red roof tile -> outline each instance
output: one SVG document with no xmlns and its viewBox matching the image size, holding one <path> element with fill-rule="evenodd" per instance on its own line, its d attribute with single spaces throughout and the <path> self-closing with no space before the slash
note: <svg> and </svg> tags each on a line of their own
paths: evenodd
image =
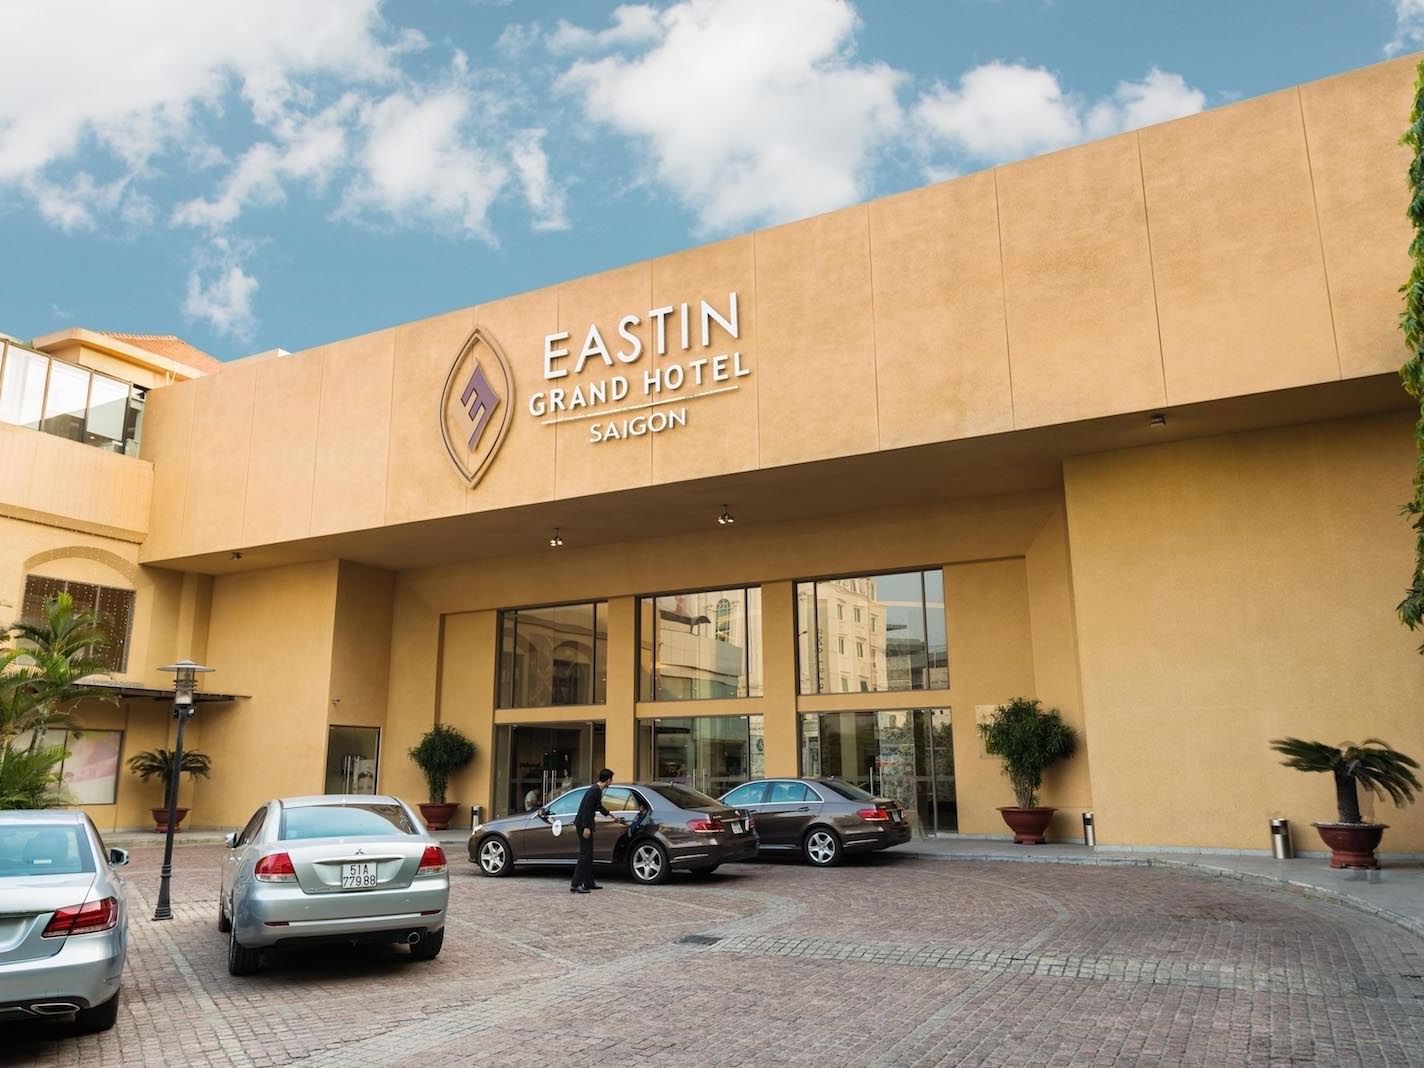
<svg viewBox="0 0 1424 1068">
<path fill-rule="evenodd" d="M 98 331 L 100 333 L 143 349 L 156 355 L 162 356 L 209 373 L 217 372 L 222 366 L 221 361 L 193 346 L 175 335 L 134 334 L 109 331 Z"/>
</svg>

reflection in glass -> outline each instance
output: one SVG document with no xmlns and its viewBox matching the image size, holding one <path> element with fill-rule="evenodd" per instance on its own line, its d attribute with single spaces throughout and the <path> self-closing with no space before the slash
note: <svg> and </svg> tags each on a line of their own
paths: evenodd
<svg viewBox="0 0 1424 1068">
<path fill-rule="evenodd" d="M 642 700 L 677 700 L 758 696 L 762 694 L 761 591 L 757 588 L 666 595 L 640 601 L 640 647 L 639 656 L 640 696 Z"/>
<path fill-rule="evenodd" d="M 806 694 L 844 692 L 874 692 L 948 688 L 948 664 L 942 570 L 801 582 L 797 584 L 797 633 L 800 693 Z"/>
<path fill-rule="evenodd" d="M 44 419 L 41 428 L 44 432 L 76 441 L 82 441 L 91 373 L 82 368 L 59 361 L 52 361 L 44 408 Z"/>
<path fill-rule="evenodd" d="M 325 792 L 331 794 L 359 794 L 374 795 L 376 791 L 380 733 L 379 728 L 331 725 L 328 732 L 328 745 L 325 776 Z"/>
<path fill-rule="evenodd" d="M 736 786 L 764 775 L 764 718 L 756 716 L 713 716 L 643 719 L 638 724 L 638 776 L 640 780 L 678 783 L 717 797 Z"/>
<path fill-rule="evenodd" d="M 499 667 L 499 708 L 527 708 L 604 703 L 606 689 L 607 632 L 606 603 L 569 605 L 501 612 Z"/>
<path fill-rule="evenodd" d="M 129 399 L 129 387 L 127 383 L 98 374 L 93 374 L 91 384 L 88 411 L 84 432 L 84 443 L 103 447 L 112 451 L 123 451 L 124 431 Z"/>
<path fill-rule="evenodd" d="M 604 722 L 498 725 L 495 729 L 494 764 L 494 814 L 496 818 L 527 811 L 533 812 L 574 787 L 590 785 L 593 776 L 606 762 L 606 734 Z"/>
<path fill-rule="evenodd" d="M 3 377 L 0 381 L 0 421 L 37 430 L 40 425 L 49 360 L 43 355 L 9 345 L 6 349 Z"/>
<path fill-rule="evenodd" d="M 831 776 L 848 781 L 878 796 L 896 799 L 912 817 L 921 836 L 957 831 L 957 800 L 955 784 L 951 714 L 950 709 L 919 709 L 890 711 L 805 714 L 801 716 L 801 772 L 809 777 Z"/>
</svg>

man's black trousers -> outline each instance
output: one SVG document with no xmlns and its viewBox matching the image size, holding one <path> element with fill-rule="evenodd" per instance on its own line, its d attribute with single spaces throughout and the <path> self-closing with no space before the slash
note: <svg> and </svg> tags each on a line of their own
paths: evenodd
<svg viewBox="0 0 1424 1068">
<path fill-rule="evenodd" d="M 573 876 L 571 885 L 573 888 L 592 887 L 594 882 L 593 869 L 593 839 L 592 835 L 585 837 L 583 831 L 578 831 L 580 848 L 578 861 Z"/>
</svg>

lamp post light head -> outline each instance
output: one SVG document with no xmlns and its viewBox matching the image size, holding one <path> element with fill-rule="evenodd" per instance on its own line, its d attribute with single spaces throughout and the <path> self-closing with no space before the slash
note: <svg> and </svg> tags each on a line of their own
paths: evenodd
<svg viewBox="0 0 1424 1068">
<path fill-rule="evenodd" d="M 195 663 L 188 658 L 157 669 L 161 671 L 174 673 L 175 704 L 189 706 L 193 704 L 197 673 L 208 673 L 215 669 Z"/>
</svg>

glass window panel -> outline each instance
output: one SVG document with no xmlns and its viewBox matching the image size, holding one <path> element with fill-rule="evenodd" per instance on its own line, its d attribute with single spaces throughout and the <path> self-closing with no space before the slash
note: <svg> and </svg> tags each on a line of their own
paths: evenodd
<svg viewBox="0 0 1424 1068">
<path fill-rule="evenodd" d="M 595 626 L 594 641 L 594 688 L 593 703 L 602 704 L 606 702 L 607 669 L 608 657 L 608 630 L 607 607 L 606 603 L 599 603 L 594 606 L 595 611 L 594 622 Z"/>
<path fill-rule="evenodd" d="M 943 572 L 939 569 L 924 572 L 925 599 L 927 628 L 928 688 L 945 689 L 949 687 L 949 673 Z"/>
<path fill-rule="evenodd" d="M 762 782 L 753 782 L 734 789 L 722 799 L 723 803 L 732 806 L 739 806 L 760 804 L 765 796 L 767 784 Z"/>
<path fill-rule="evenodd" d="M 41 428 L 44 432 L 78 441 L 82 440 L 91 373 L 85 369 L 59 361 L 52 361 L 44 406 L 44 418 Z"/>
<path fill-rule="evenodd" d="M 115 803 L 123 734 L 121 730 L 70 730 L 64 743 L 68 754 L 63 762 L 61 782 L 63 788 L 77 804 L 109 805 Z"/>
<path fill-rule="evenodd" d="M 380 728 L 332 725 L 328 729 L 325 793 L 334 794 L 363 794 L 372 795 L 376 793 Z"/>
<path fill-rule="evenodd" d="M 37 622 L 45 618 L 45 602 L 62 592 L 69 592 L 77 612 L 97 612 L 110 635 L 111 643 L 105 650 L 96 653 L 96 657 L 109 671 L 122 672 L 126 669 L 129 637 L 134 601 L 134 591 L 31 575 L 27 576 L 22 606 L 22 619 Z"/>
<path fill-rule="evenodd" d="M 796 585 L 797 613 L 798 692 L 802 694 L 813 694 L 817 692 L 819 673 L 818 653 L 819 647 L 816 628 L 816 584 L 812 582 L 801 582 Z"/>
<path fill-rule="evenodd" d="M 49 359 L 43 355 L 12 346 L 7 346 L 0 389 L 0 420 L 16 425 L 37 429 L 40 425 Z"/>
<path fill-rule="evenodd" d="M 131 390 L 126 409 L 123 437 L 124 446 L 123 450 L 125 454 L 135 456 L 139 454 L 142 429 L 142 418 L 145 405 L 146 392 L 142 387 L 134 386 Z"/>
<path fill-rule="evenodd" d="M 93 374 L 91 383 L 84 437 L 85 443 L 120 452 L 124 450 L 124 436 L 129 397 L 129 387 L 127 383 L 99 374 Z"/>
<path fill-rule="evenodd" d="M 607 685 L 598 685 L 597 675 L 606 670 L 597 660 L 600 645 L 606 660 L 606 629 L 599 640 L 594 603 L 508 611 L 502 614 L 498 694 L 501 708 L 523 708 L 594 704 L 601 702 Z"/>
<path fill-rule="evenodd" d="M 654 650 L 656 641 L 655 608 L 655 600 L 651 598 L 639 599 L 638 618 L 638 690 L 639 700 L 649 701 L 654 699 Z"/>
<path fill-rule="evenodd" d="M 762 690 L 761 605 L 760 589 L 751 588 L 666 595 L 642 602 L 643 662 L 651 661 L 651 670 L 642 669 L 643 700 L 678 700 L 761 696 Z"/>
</svg>

